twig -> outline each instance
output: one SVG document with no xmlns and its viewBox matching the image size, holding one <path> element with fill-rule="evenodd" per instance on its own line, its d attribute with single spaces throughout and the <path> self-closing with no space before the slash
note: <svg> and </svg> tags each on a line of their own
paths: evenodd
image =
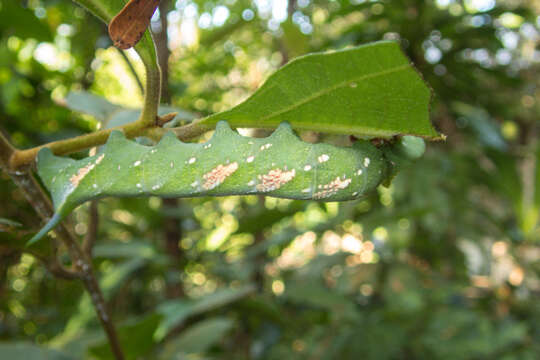
<svg viewBox="0 0 540 360">
<path fill-rule="evenodd" d="M 124 51 L 120 49 L 115 47 L 120 54 L 127 65 L 133 77 L 136 82 L 141 94 L 144 94 L 144 87 L 141 80 L 136 71 L 133 65 Z"/>
<path fill-rule="evenodd" d="M 38 152 L 43 148 L 49 148 L 57 155 L 63 155 L 79 151 L 104 144 L 107 140 L 112 130 L 122 130 L 127 138 L 131 138 L 139 136 L 147 136 L 153 139 L 158 140 L 169 130 L 173 131 L 180 140 L 187 140 L 200 135 L 209 130 L 213 129 L 213 125 L 208 125 L 202 122 L 195 122 L 177 128 L 165 129 L 161 128 L 156 123 L 163 123 L 157 118 L 151 126 L 144 125 L 137 121 L 137 122 L 109 129 L 100 130 L 92 133 L 68 139 L 53 142 L 25 150 L 16 150 L 11 153 L 6 168 L 12 171 L 18 171 L 30 165 L 34 162 Z M 0 147 L 1 156 L 4 157 L 9 152 Z"/>
<path fill-rule="evenodd" d="M 92 259 L 92 250 L 97 237 L 99 225 L 98 200 L 91 200 L 89 208 L 89 216 L 87 233 L 83 242 L 82 248 L 85 255 Z"/>
</svg>

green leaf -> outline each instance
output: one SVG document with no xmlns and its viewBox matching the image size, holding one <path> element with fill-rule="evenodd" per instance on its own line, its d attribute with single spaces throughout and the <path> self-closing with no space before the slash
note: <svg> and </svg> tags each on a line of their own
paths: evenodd
<svg viewBox="0 0 540 360">
<path fill-rule="evenodd" d="M 10 343 L 6 342 L 4 343 L 0 343 L 0 358 L 5 359 L 14 359 L 37 360 L 72 360 L 73 358 L 60 352 L 35 345 L 31 343 L 23 342 L 14 342 Z"/>
<path fill-rule="evenodd" d="M 3 218 L 0 217 L 0 226 L 3 225 L 11 227 L 20 227 L 23 225 L 20 223 L 9 219 Z"/>
<path fill-rule="evenodd" d="M 397 43 L 391 42 L 378 42 L 355 48 L 328 53 L 312 54 L 297 58 L 270 76 L 266 82 L 247 100 L 230 110 L 212 115 L 200 121 L 211 126 L 222 120 L 226 120 L 234 127 L 276 128 L 283 121 L 289 122 L 294 129 L 309 130 L 331 133 L 375 137 L 389 137 L 400 134 L 409 134 L 431 139 L 440 137 L 429 120 L 429 111 L 431 91 L 402 52 Z"/>
<path fill-rule="evenodd" d="M 137 109 L 129 108 L 112 103 L 104 98 L 85 91 L 78 91 L 74 92 L 70 92 L 65 99 L 65 105 L 71 110 L 87 114 L 93 116 L 103 124 L 104 128 L 112 128 L 136 121 L 140 116 L 141 110 Z M 168 123 L 166 127 L 184 122 L 191 122 L 195 117 L 193 113 L 171 106 L 161 105 L 158 110 L 158 115 L 162 116 L 166 114 L 176 112 L 176 117 Z"/>
<path fill-rule="evenodd" d="M 85 91 L 77 91 L 75 92 L 69 92 L 64 100 L 67 107 L 71 110 L 91 115 L 100 121 L 105 123 L 112 117 L 114 113 L 121 110 L 122 106 L 111 103 L 104 98 Z"/>
<path fill-rule="evenodd" d="M 152 314 L 133 324 L 124 326 L 118 329 L 118 336 L 121 348 L 123 349 L 126 360 L 132 360 L 144 358 L 145 353 L 146 354 L 154 347 L 155 343 L 152 336 L 159 323 L 161 316 L 156 314 Z M 111 359 L 111 360 L 115 359 L 110 349 L 110 346 L 108 340 L 104 340 L 104 341 L 90 348 L 89 352 L 100 359 Z"/>
<path fill-rule="evenodd" d="M 167 345 L 162 355 L 162 359 L 173 359 L 182 358 L 183 355 L 202 353 L 216 343 L 232 328 L 234 324 L 232 320 L 222 317 L 217 317 L 202 321 L 190 327 L 182 333 L 178 339 Z"/>
<path fill-rule="evenodd" d="M 39 20 L 31 9 L 23 7 L 20 1 L 12 0 L 7 0 L 0 2 L 0 33 L 6 32 L 10 35 L 14 35 L 20 38 L 33 38 L 39 41 L 53 42 L 53 37 L 50 28 L 46 24 L 46 23 Z"/>
<path fill-rule="evenodd" d="M 160 305 L 158 310 L 163 316 L 163 320 L 156 332 L 155 337 L 159 340 L 163 338 L 170 330 L 178 326 L 189 317 L 204 313 L 224 306 L 247 296 L 255 291 L 255 285 L 247 285 L 239 288 L 221 289 L 211 294 L 205 296 L 199 299 L 189 300 L 171 300 Z"/>
</svg>

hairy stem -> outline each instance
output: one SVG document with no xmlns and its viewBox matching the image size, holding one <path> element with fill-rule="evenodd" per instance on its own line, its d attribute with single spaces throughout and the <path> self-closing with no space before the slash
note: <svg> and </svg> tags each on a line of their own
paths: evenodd
<svg viewBox="0 0 540 360">
<path fill-rule="evenodd" d="M 144 48 L 141 47 L 144 46 L 140 43 L 135 47 L 142 60 L 145 68 L 146 80 L 146 84 L 143 108 L 138 122 L 142 125 L 147 127 L 155 124 L 158 112 L 161 94 L 161 73 L 158 65 L 155 56 L 148 56 Z M 151 46 L 155 46 L 153 42 Z"/>
</svg>

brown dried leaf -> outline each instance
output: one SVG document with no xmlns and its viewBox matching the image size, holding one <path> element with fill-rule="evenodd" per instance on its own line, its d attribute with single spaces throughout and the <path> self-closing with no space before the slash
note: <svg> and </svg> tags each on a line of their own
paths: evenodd
<svg viewBox="0 0 540 360">
<path fill-rule="evenodd" d="M 110 36 L 115 46 L 121 49 L 128 49 L 136 45 L 143 35 L 150 22 L 151 18 L 159 4 L 160 0 L 130 0 L 124 7 L 111 21 L 108 28 Z"/>
</svg>

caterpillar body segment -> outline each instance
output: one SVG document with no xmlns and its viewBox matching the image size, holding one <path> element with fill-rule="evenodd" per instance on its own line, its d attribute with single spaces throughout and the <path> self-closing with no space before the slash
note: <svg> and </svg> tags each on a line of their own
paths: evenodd
<svg viewBox="0 0 540 360">
<path fill-rule="evenodd" d="M 351 147 L 339 147 L 328 144 L 313 144 L 304 142 L 294 134 L 288 123 L 282 123 L 273 134 L 265 138 L 251 138 L 242 136 L 232 130 L 226 122 L 219 122 L 211 139 L 204 143 L 182 143 L 171 133 L 166 134 L 156 146 L 148 147 L 126 139 L 120 131 L 113 131 L 100 152 L 94 156 L 79 160 L 55 156 L 49 149 L 42 149 L 38 155 L 38 174 L 51 193 L 56 213 L 53 218 L 30 242 L 36 241 L 43 236 L 76 207 L 88 200 L 109 196 L 125 197 L 130 196 L 187 197 L 263 194 L 269 196 L 303 200 L 336 201 L 354 200 L 375 189 L 392 171 L 401 158 L 411 157 L 406 151 L 395 151 L 390 153 L 392 160 L 387 160 L 388 149 L 375 147 L 368 141 L 359 140 Z"/>
</svg>

